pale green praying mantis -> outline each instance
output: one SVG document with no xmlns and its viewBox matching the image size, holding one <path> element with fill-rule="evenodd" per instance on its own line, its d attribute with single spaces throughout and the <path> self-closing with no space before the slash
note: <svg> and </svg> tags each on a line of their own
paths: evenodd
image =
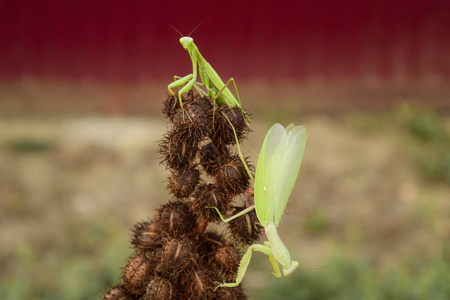
<svg viewBox="0 0 450 300">
<path fill-rule="evenodd" d="M 257 251 L 267 255 L 274 270 L 274 275 L 278 278 L 282 277 L 278 263 L 282 265 L 282 272 L 284 276 L 290 275 L 298 266 L 298 262 L 291 260 L 289 252 L 279 236 L 277 230 L 298 175 L 306 143 L 308 132 L 307 128 L 303 126 L 295 126 L 291 124 L 285 128 L 279 124 L 274 124 L 268 132 L 263 143 L 258 159 L 254 187 L 254 197 L 255 205 L 249 207 L 237 214 L 227 219 L 223 219 L 217 208 L 215 208 L 224 222 L 228 222 L 256 208 L 256 213 L 260 223 L 264 228 L 268 241 L 264 242 L 264 245 L 256 244 L 249 246 L 241 260 L 237 274 L 235 283 L 225 283 L 221 284 L 216 287 L 234 287 L 239 285 L 245 274 L 251 258 L 253 251 Z"/>
<path fill-rule="evenodd" d="M 183 86 L 178 92 L 178 96 L 181 107 L 182 105 L 182 100 L 181 98 L 182 94 L 186 93 L 194 87 L 200 95 L 201 94 L 206 95 L 203 90 L 199 89 L 197 85 L 203 85 L 207 90 L 207 95 L 215 100 L 214 103 L 218 102 L 218 104 L 226 104 L 233 107 L 235 106 L 240 107 L 248 121 L 249 119 L 242 108 L 236 84 L 234 79 L 230 78 L 226 84 L 223 81 L 218 74 L 207 61 L 203 58 L 193 40 L 190 36 L 184 36 L 176 29 L 172 27 L 174 29 L 181 35 L 180 42 L 184 49 L 187 50 L 191 59 L 193 68 L 192 74 L 187 75 L 183 77 L 174 76 L 175 81 L 168 85 L 168 89 L 171 94 L 175 96 L 177 95 L 172 91 L 173 88 Z M 227 87 L 232 81 L 236 91 L 237 99 Z M 198 73 L 202 82 L 200 83 L 196 82 L 197 78 Z"/>
</svg>

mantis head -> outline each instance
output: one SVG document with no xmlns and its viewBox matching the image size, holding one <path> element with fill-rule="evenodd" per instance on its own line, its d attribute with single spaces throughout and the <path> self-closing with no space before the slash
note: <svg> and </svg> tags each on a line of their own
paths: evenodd
<svg viewBox="0 0 450 300">
<path fill-rule="evenodd" d="M 185 50 L 189 50 L 188 49 L 193 43 L 193 38 L 192 38 L 188 36 L 184 36 L 180 38 L 180 42 Z"/>
</svg>

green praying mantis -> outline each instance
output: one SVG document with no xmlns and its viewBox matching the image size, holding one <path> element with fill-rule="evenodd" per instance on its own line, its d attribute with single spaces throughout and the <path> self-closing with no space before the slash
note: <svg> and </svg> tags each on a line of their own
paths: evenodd
<svg viewBox="0 0 450 300">
<path fill-rule="evenodd" d="M 173 88 L 183 86 L 183 87 L 178 90 L 178 96 L 181 107 L 182 105 L 182 94 L 186 93 L 194 87 L 199 94 L 206 95 L 214 99 L 214 104 L 226 104 L 229 106 L 236 106 L 240 108 L 249 122 L 250 120 L 246 113 L 243 110 L 235 81 L 232 77 L 225 84 L 218 74 L 204 58 L 199 51 L 193 40 L 190 36 L 183 36 L 179 31 L 172 27 L 174 29 L 182 36 L 179 41 L 185 50 L 187 50 L 191 59 L 193 69 L 192 74 L 189 74 L 183 77 L 178 76 L 174 76 L 174 81 L 168 85 L 168 90 L 172 95 L 177 96 L 172 90 Z M 229 89 L 228 86 L 232 81 L 238 98 L 237 99 Z M 207 90 L 207 94 L 197 86 L 199 85 L 204 86 Z M 201 83 L 196 82 L 198 74 L 200 77 Z"/>
<path fill-rule="evenodd" d="M 289 252 L 277 232 L 277 228 L 283 215 L 289 198 L 298 175 L 306 143 L 308 132 L 307 128 L 303 126 L 295 126 L 291 124 L 285 128 L 279 124 L 274 124 L 268 132 L 263 143 L 258 159 L 254 187 L 254 195 L 255 205 L 249 207 L 228 219 L 224 219 L 216 207 L 215 208 L 224 222 L 228 222 L 250 211 L 255 208 L 258 219 L 264 228 L 268 241 L 264 242 L 264 245 L 256 244 L 249 246 L 241 260 L 237 274 L 235 283 L 225 283 L 218 285 L 216 289 L 220 287 L 234 287 L 239 285 L 245 274 L 250 261 L 253 250 L 267 255 L 274 270 L 274 275 L 278 278 L 282 277 L 278 262 L 282 267 L 283 276 L 287 276 L 294 272 L 299 262 L 291 260 Z"/>
</svg>

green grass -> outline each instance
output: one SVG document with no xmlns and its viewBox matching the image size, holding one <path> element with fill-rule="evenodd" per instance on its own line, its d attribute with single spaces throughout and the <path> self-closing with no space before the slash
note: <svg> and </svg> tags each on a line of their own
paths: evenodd
<svg viewBox="0 0 450 300">
<path fill-rule="evenodd" d="M 49 151 L 54 149 L 55 145 L 52 141 L 39 139 L 28 137 L 16 137 L 16 138 L 8 140 L 3 143 L 4 148 L 11 152 L 20 153 L 36 153 Z"/>
</svg>

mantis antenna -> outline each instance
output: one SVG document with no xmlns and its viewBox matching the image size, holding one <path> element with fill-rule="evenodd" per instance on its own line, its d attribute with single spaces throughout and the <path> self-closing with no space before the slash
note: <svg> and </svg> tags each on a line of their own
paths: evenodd
<svg viewBox="0 0 450 300">
<path fill-rule="evenodd" d="M 180 31 L 173 26 L 174 25 L 169 24 L 170 27 L 172 28 L 182 37 L 184 36 Z M 188 37 L 190 37 L 193 32 L 201 25 L 202 25 L 203 22 L 201 22 L 189 33 Z"/>
</svg>

